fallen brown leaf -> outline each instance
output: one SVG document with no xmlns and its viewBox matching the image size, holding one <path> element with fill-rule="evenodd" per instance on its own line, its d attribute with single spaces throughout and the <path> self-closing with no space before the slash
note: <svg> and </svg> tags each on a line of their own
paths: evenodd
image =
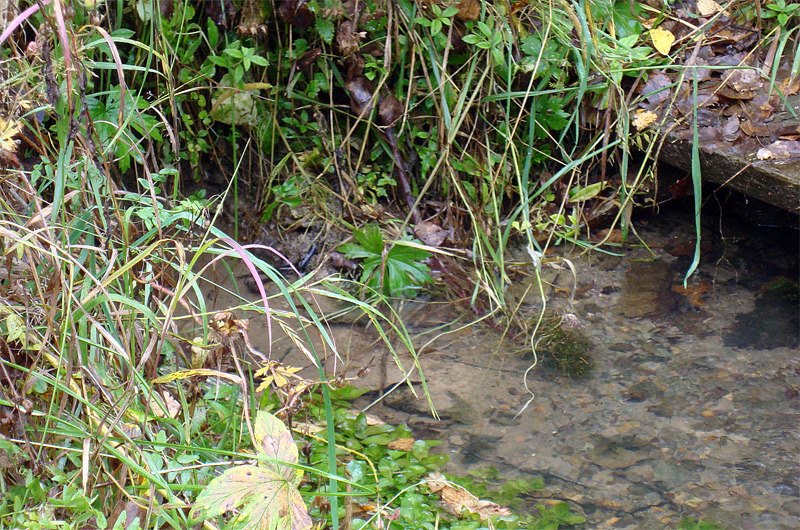
<svg viewBox="0 0 800 530">
<path fill-rule="evenodd" d="M 391 450 L 410 451 L 412 450 L 415 440 L 412 438 L 399 438 L 392 441 L 386 446 Z"/>
<path fill-rule="evenodd" d="M 508 509 L 490 501 L 481 500 L 474 495 L 459 487 L 454 487 L 444 476 L 439 473 L 433 473 L 426 478 L 426 482 L 431 491 L 438 494 L 447 511 L 461 518 L 463 510 L 478 514 L 482 520 L 487 520 L 492 516 L 504 516 L 511 515 L 511 511 Z"/>
</svg>

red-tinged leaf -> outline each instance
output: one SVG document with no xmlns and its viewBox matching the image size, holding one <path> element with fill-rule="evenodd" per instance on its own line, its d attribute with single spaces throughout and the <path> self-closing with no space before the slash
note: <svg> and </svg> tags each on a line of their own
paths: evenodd
<svg viewBox="0 0 800 530">
<path fill-rule="evenodd" d="M 290 465 L 284 465 L 271 462 L 261 462 L 261 465 L 295 485 L 299 483 L 302 473 L 289 466 L 298 462 L 298 448 L 284 423 L 272 414 L 262 411 L 258 413 L 254 425 L 254 433 L 257 449 L 261 455 L 285 463 Z"/>
</svg>

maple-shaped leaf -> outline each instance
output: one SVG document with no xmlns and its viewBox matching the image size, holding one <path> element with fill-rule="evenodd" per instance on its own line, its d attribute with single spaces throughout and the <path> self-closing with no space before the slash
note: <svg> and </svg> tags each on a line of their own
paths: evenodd
<svg viewBox="0 0 800 530">
<path fill-rule="evenodd" d="M 303 382 L 303 378 L 295 374 L 303 368 L 301 367 L 286 366 L 276 361 L 269 361 L 267 364 L 254 373 L 254 377 L 264 377 L 262 382 L 256 390 L 258 392 L 265 390 L 274 382 L 279 389 L 289 385 L 290 381 L 298 380 Z"/>
<path fill-rule="evenodd" d="M 299 453 L 296 445 L 284 423 L 274 415 L 264 412 L 259 412 L 254 423 L 254 434 L 257 452 L 261 455 L 288 465 L 270 462 L 260 462 L 261 466 L 277 474 L 294 485 L 299 484 L 303 472 L 289 465 L 297 464 Z"/>
<path fill-rule="evenodd" d="M 242 506 L 242 520 L 236 527 L 248 530 L 307 530 L 311 525 L 311 520 L 297 488 L 283 477 L 266 468 L 250 465 L 245 465 L 232 468 L 213 480 L 198 497 L 192 510 L 192 516 L 208 519 Z"/>
<path fill-rule="evenodd" d="M 241 511 L 247 517 L 246 521 L 240 526 L 241 530 L 307 530 L 313 525 L 304 502 L 298 490 L 284 481 L 284 486 L 275 491 L 273 497 L 269 498 L 265 496 L 262 501 L 249 503 Z"/>
<path fill-rule="evenodd" d="M 235 509 L 241 509 L 241 515 L 234 524 L 234 528 L 246 530 L 308 530 L 311 526 L 311 520 L 304 502 L 297 488 L 303 472 L 292 467 L 298 460 L 298 451 L 289 431 L 281 421 L 270 413 L 260 411 L 254 423 L 254 437 L 258 454 L 271 460 L 259 462 L 259 465 L 246 465 L 234 467 L 211 481 L 199 495 L 191 512 L 192 517 L 205 520 Z"/>
</svg>

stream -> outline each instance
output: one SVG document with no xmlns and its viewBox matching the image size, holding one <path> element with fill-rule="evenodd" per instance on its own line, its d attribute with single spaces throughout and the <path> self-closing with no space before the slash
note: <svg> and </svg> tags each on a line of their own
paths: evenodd
<svg viewBox="0 0 800 530">
<path fill-rule="evenodd" d="M 717 521 L 726 529 L 793 530 L 800 527 L 800 381 L 798 287 L 798 233 L 793 230 L 754 226 L 730 219 L 703 219 L 702 263 L 684 291 L 682 284 L 694 252 L 692 214 L 677 208 L 634 225 L 647 247 L 632 237 L 614 255 L 563 248 L 556 251 L 576 269 L 577 284 L 568 268 L 543 267 L 549 307 L 575 314 L 580 331 L 589 339 L 594 368 L 587 377 L 571 378 L 541 363 L 526 374 L 534 359 L 528 344 L 485 323 L 469 324 L 451 304 L 407 302 L 401 312 L 421 351 L 421 365 L 440 420 L 434 418 L 418 384 L 416 398 L 407 385 L 400 385 L 369 412 L 391 423 L 406 423 L 419 438 L 443 440 L 437 449 L 452 456 L 446 471 L 461 474 L 492 465 L 505 479 L 543 477 L 546 488 L 523 496 L 523 509 L 536 513 L 535 505 L 563 499 L 589 520 L 583 529 L 674 529 L 685 516 Z M 400 372 L 380 345 L 373 330 L 360 323 L 337 323 L 331 329 L 343 358 L 336 368 L 376 367 L 354 385 L 382 389 L 401 379 Z M 519 306 L 519 315 L 532 320 L 542 303 L 530 286 L 530 269 L 515 276 L 506 295 Z M 290 365 L 309 364 L 284 336 L 273 341 L 272 356 Z M 251 341 L 266 338 L 262 324 L 251 323 Z M 367 407 L 375 392 L 362 397 L 359 405 Z"/>
</svg>

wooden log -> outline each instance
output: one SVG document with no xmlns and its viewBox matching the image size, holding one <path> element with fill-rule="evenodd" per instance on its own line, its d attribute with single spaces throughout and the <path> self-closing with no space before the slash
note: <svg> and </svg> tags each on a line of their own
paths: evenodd
<svg viewBox="0 0 800 530">
<path fill-rule="evenodd" d="M 711 145 L 700 145 L 701 173 L 703 179 L 723 186 L 727 186 L 744 194 L 793 213 L 800 214 L 800 157 L 793 156 L 786 160 L 759 160 L 757 155 L 759 151 L 787 133 L 800 134 L 800 120 L 787 110 L 783 110 L 762 126 L 776 132 L 771 138 L 762 136 L 752 136 L 732 142 L 715 142 Z M 686 171 L 691 171 L 691 141 L 686 139 L 688 131 L 684 130 L 680 132 L 670 133 L 659 154 L 659 160 Z M 793 96 L 788 103 L 795 109 L 795 114 L 800 115 L 800 97 Z"/>
</svg>

